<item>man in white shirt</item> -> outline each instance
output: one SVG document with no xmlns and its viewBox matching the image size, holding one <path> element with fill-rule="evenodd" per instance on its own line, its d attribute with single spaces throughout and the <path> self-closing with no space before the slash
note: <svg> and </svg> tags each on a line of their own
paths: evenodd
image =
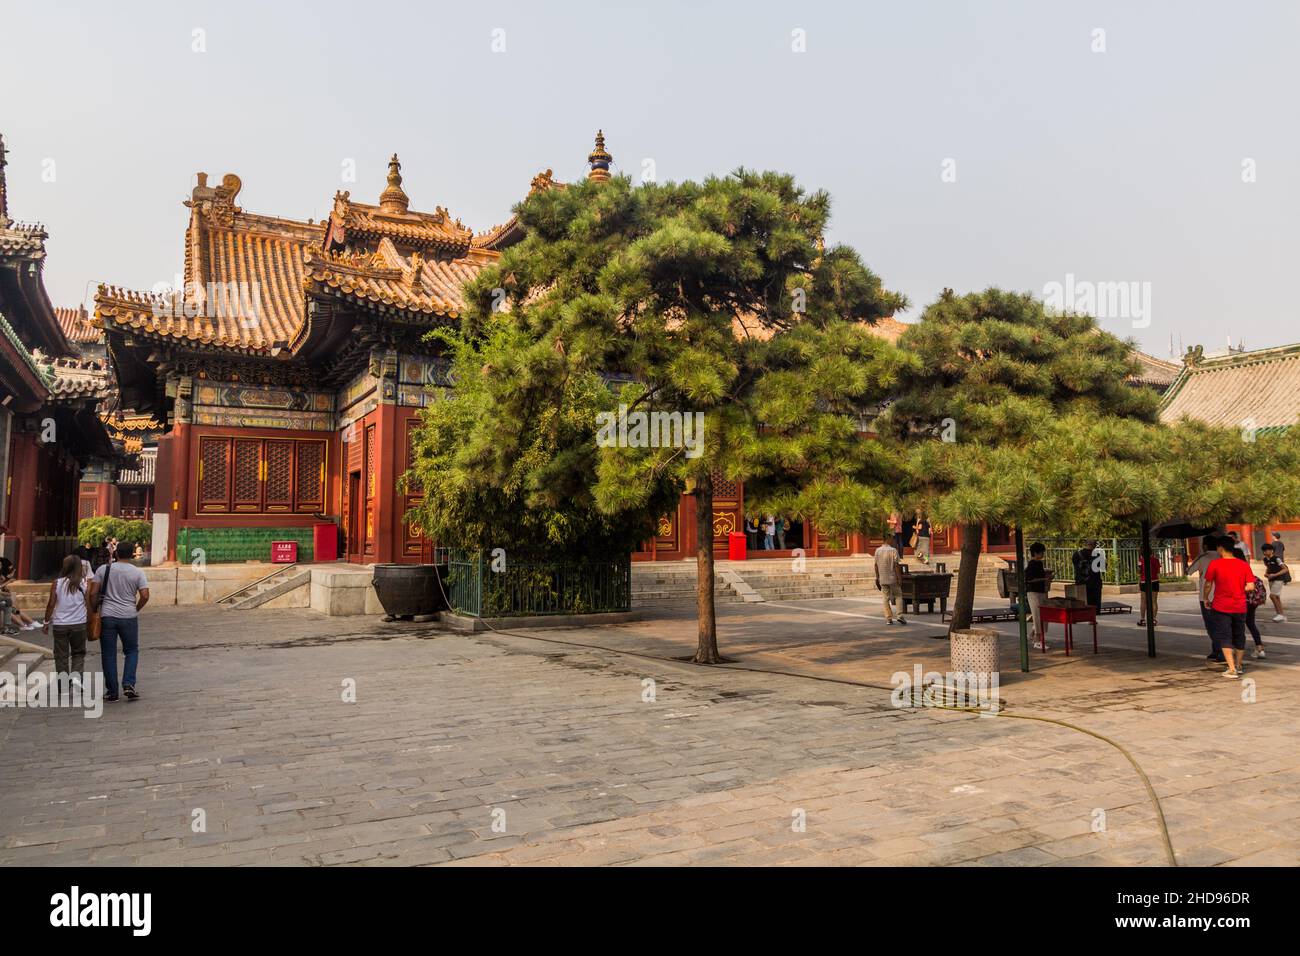
<svg viewBox="0 0 1300 956">
<path fill-rule="evenodd" d="M 111 550 L 108 562 L 99 568 L 94 577 L 89 602 L 93 609 L 102 600 L 101 658 L 105 680 L 105 702 L 118 701 L 117 645 L 120 636 L 125 661 L 122 676 L 122 688 L 129 701 L 140 697 L 135 686 L 139 653 L 139 629 L 138 613 L 149 600 L 148 578 L 140 568 L 118 558 L 115 550 Z"/>
<path fill-rule="evenodd" d="M 882 593 L 886 620 L 887 625 L 899 624 L 905 626 L 908 622 L 902 613 L 903 607 L 900 581 L 901 569 L 897 550 L 887 541 L 876 549 L 874 559 L 877 585 Z M 899 607 L 899 616 L 895 620 L 893 607 L 896 602 Z"/>
<path fill-rule="evenodd" d="M 1204 581 L 1205 573 L 1210 563 L 1219 557 L 1215 548 L 1215 535 L 1207 535 L 1202 539 L 1200 556 L 1187 568 L 1187 576 L 1199 575 L 1198 588 Z M 1211 582 L 1205 601 L 1200 607 L 1203 624 L 1211 641 L 1211 652 L 1206 659 L 1212 664 L 1227 663 L 1211 621 L 1207 604 L 1213 600 L 1213 582 Z"/>
</svg>

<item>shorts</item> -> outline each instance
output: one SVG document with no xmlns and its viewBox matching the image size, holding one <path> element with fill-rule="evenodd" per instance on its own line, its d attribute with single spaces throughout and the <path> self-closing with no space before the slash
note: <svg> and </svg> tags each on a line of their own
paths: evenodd
<svg viewBox="0 0 1300 956">
<path fill-rule="evenodd" d="M 1215 642 L 1221 647 L 1225 648 L 1230 646 L 1237 650 L 1244 651 L 1246 644 L 1246 613 L 1234 614 L 1210 609 L 1208 622 Z"/>
<path fill-rule="evenodd" d="M 1157 582 L 1151 582 L 1150 587 L 1151 593 L 1159 593 L 1160 589 L 1160 582 L 1156 581 Z M 1146 593 L 1147 585 L 1144 583 L 1139 583 L 1139 593 Z"/>
<path fill-rule="evenodd" d="M 1287 583 L 1279 579 L 1273 579 L 1268 582 L 1268 588 L 1269 594 L 1280 597 L 1286 584 Z"/>
</svg>

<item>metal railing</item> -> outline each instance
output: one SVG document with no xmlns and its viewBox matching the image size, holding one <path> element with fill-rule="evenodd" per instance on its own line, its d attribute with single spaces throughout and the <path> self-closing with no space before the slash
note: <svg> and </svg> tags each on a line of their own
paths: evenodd
<svg viewBox="0 0 1300 956">
<path fill-rule="evenodd" d="M 1104 584 L 1119 585 L 1139 583 L 1141 540 L 1135 538 L 1098 539 L 1098 545 L 1105 554 L 1105 570 L 1102 576 Z M 1072 555 L 1084 545 L 1084 539 L 1045 538 L 1025 535 L 1026 557 L 1030 544 L 1040 542 L 1048 548 L 1045 560 L 1056 581 L 1074 582 Z M 1181 577 L 1186 561 L 1182 542 L 1177 540 L 1153 539 L 1151 543 L 1152 554 L 1159 560 L 1162 578 Z"/>
<path fill-rule="evenodd" d="M 628 611 L 631 605 L 631 555 L 579 561 L 537 559 L 516 559 L 484 552 L 450 550 L 448 557 L 447 591 L 450 606 L 458 613 L 476 617 L 492 617 L 575 614 Z"/>
</svg>

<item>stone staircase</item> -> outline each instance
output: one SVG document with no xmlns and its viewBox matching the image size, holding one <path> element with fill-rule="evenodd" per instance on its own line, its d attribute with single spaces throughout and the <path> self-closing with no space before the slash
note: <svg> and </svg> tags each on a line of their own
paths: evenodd
<svg viewBox="0 0 1300 956">
<path fill-rule="evenodd" d="M 9 584 L 9 590 L 14 600 L 15 607 L 23 611 L 30 617 L 42 619 L 50 592 L 50 581 L 43 582 L 31 582 L 13 583 Z"/>
<path fill-rule="evenodd" d="M 792 559 L 763 559 L 735 562 L 720 560 L 715 563 L 715 602 L 719 604 L 773 602 L 857 597 L 876 598 L 874 562 L 869 556 L 840 558 L 806 558 L 797 566 Z M 696 570 L 694 561 L 635 563 L 632 568 L 632 608 L 677 607 L 694 607 Z M 998 569 L 1006 564 L 997 556 L 982 555 L 976 578 L 976 595 L 996 594 Z M 939 557 L 949 572 L 956 574 L 958 563 L 956 554 Z M 923 567 L 909 558 L 908 565 L 918 571 Z"/>
<path fill-rule="evenodd" d="M 694 562 L 639 562 L 632 565 L 632 608 L 694 607 L 696 603 L 696 570 Z M 714 599 L 716 604 L 743 603 L 745 598 L 732 588 L 732 583 L 720 569 L 715 568 Z"/>
<path fill-rule="evenodd" d="M 311 576 L 310 569 L 299 568 L 295 563 L 278 568 L 270 574 L 226 595 L 214 602 L 215 606 L 226 609 L 245 610 L 256 608 L 280 596 L 296 589 L 310 584 Z"/>
<path fill-rule="evenodd" d="M 52 653 L 42 648 L 33 650 L 31 645 L 25 642 L 15 641 L 0 636 L 0 688 L 4 688 L 7 684 L 15 679 L 21 666 L 25 665 L 26 672 L 31 673 L 40 668 L 45 661 L 52 659 Z"/>
</svg>

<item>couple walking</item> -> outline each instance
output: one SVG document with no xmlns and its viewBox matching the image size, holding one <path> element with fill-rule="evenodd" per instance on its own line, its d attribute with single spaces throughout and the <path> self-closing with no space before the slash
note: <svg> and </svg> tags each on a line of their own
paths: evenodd
<svg viewBox="0 0 1300 956">
<path fill-rule="evenodd" d="M 148 581 L 143 571 L 134 565 L 117 560 L 116 549 L 109 551 L 109 560 L 92 574 L 89 562 L 74 553 L 64 559 L 59 576 L 51 585 L 43 629 L 47 634 L 53 631 L 55 671 L 62 679 L 77 681 L 84 670 L 87 641 L 100 640 L 102 666 L 105 678 L 105 700 L 110 702 L 119 700 L 117 649 L 120 640 L 125 658 L 121 689 L 128 699 L 135 700 L 139 695 L 136 685 L 139 650 L 138 613 L 149 600 Z M 92 633 L 92 618 L 97 611 L 99 615 L 100 633 Z"/>
</svg>

